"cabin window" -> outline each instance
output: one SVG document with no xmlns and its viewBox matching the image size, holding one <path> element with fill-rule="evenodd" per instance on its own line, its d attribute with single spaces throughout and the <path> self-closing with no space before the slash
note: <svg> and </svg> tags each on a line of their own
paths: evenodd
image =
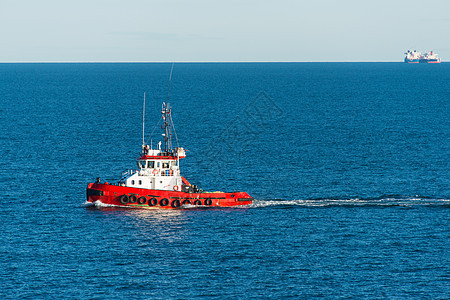
<svg viewBox="0 0 450 300">
<path fill-rule="evenodd" d="M 142 185 L 142 182 L 143 181 L 139 180 L 139 185 Z"/>
<path fill-rule="evenodd" d="M 135 183 L 134 179 L 133 181 L 132 179 L 131 184 L 134 185 Z"/>
<path fill-rule="evenodd" d="M 148 161 L 148 168 L 154 168 L 154 166 L 155 162 L 153 161 Z"/>
<path fill-rule="evenodd" d="M 176 166 L 176 161 L 171 161 L 171 166 Z"/>
<path fill-rule="evenodd" d="M 167 169 L 169 168 L 169 163 L 167 162 L 163 162 L 162 164 L 162 168 Z"/>
<path fill-rule="evenodd" d="M 146 168 L 146 161 L 141 161 L 142 168 Z"/>
<path fill-rule="evenodd" d="M 160 162 L 157 162 L 157 168 L 161 167 L 160 166 Z"/>
</svg>

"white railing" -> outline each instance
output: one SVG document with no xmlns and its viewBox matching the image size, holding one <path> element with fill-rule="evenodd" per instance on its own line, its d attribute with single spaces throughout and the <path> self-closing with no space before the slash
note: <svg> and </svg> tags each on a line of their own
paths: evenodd
<svg viewBox="0 0 450 300">
<path fill-rule="evenodd" d="M 127 169 L 123 171 L 122 172 L 121 174 L 122 178 L 134 174 L 138 172 L 137 170 Z"/>
<path fill-rule="evenodd" d="M 158 169 L 153 169 L 150 171 L 152 169 L 139 170 L 125 169 L 127 170 L 122 171 L 121 176 L 121 178 L 124 178 L 136 173 L 140 173 L 140 175 L 144 175 L 163 176 L 163 177 L 170 176 L 179 176 L 180 174 L 179 170 Z"/>
</svg>

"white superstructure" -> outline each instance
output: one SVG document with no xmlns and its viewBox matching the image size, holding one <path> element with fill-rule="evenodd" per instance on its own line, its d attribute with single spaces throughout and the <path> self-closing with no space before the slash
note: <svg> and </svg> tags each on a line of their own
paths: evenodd
<svg viewBox="0 0 450 300">
<path fill-rule="evenodd" d="M 122 172 L 122 176 L 118 183 L 121 186 L 137 188 L 160 190 L 177 191 L 181 191 L 183 184 L 183 179 L 181 175 L 178 161 L 186 156 L 185 149 L 180 147 L 173 149 L 171 139 L 173 124 L 171 116 L 171 110 L 169 105 L 164 103 L 162 109 L 162 114 L 164 134 L 162 135 L 164 140 L 164 149 L 161 148 L 162 143 L 158 142 L 158 149 L 151 149 L 148 145 L 142 145 L 142 151 L 137 161 L 138 170 L 127 170 Z"/>
<path fill-rule="evenodd" d="M 412 60 L 416 60 L 420 59 L 421 55 L 421 53 L 415 50 L 413 51 L 408 50 L 405 54 L 406 54 L 406 59 Z"/>
</svg>

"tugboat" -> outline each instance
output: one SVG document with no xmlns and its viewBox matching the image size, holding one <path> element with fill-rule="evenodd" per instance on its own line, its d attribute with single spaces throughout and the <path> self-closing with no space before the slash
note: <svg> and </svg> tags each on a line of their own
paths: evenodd
<svg viewBox="0 0 450 300">
<path fill-rule="evenodd" d="M 245 192 L 205 192 L 196 185 L 191 184 L 180 174 L 180 159 L 186 158 L 186 150 L 180 147 L 172 148 L 172 132 L 173 124 L 171 112 L 171 107 L 169 103 L 163 103 L 161 111 L 163 123 L 162 123 L 164 146 L 160 140 L 157 149 L 153 149 L 153 142 L 151 147 L 145 144 L 144 136 L 145 120 L 145 93 L 144 96 L 143 129 L 143 137 L 142 150 L 137 160 L 138 170 L 124 170 L 120 179 L 117 183 L 101 182 L 99 177 L 95 182 L 87 184 L 87 201 L 91 203 L 98 201 L 105 204 L 123 207 L 154 209 L 176 209 L 190 207 L 226 207 L 250 205 L 254 199 Z"/>
</svg>

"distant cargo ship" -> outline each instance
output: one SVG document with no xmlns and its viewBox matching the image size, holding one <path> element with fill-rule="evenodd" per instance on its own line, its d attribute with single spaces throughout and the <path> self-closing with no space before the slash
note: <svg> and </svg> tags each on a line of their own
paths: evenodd
<svg viewBox="0 0 450 300">
<path fill-rule="evenodd" d="M 412 51 L 408 50 L 405 54 L 406 54 L 406 58 L 405 56 L 404 61 L 406 63 L 419 63 L 420 57 L 421 57 L 421 53 L 416 51 L 417 50 Z"/>
<path fill-rule="evenodd" d="M 405 54 L 406 54 L 404 61 L 406 63 L 440 63 L 441 61 L 437 54 L 432 51 L 423 55 L 415 50 L 413 51 L 408 50 Z"/>
</svg>

